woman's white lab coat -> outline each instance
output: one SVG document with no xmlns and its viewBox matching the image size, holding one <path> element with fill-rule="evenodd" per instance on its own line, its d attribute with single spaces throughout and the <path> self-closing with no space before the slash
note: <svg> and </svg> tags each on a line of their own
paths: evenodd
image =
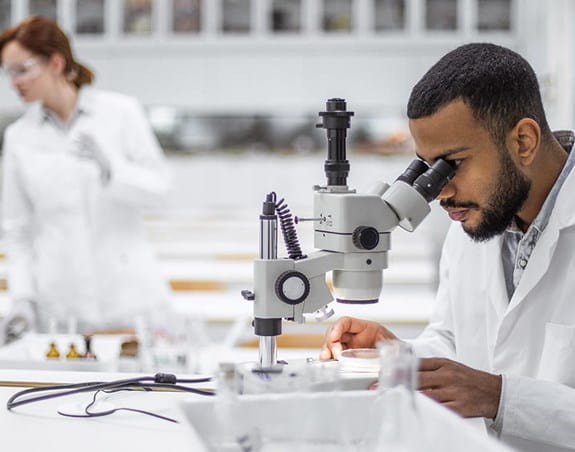
<svg viewBox="0 0 575 452">
<path fill-rule="evenodd" d="M 13 299 L 31 299 L 37 302 L 42 322 L 52 317 L 63 320 L 73 317 L 89 325 L 99 326 L 130 325 L 137 313 L 149 313 L 167 300 L 168 292 L 146 237 L 141 216 L 141 209 L 161 201 L 170 184 L 165 159 L 137 101 L 129 96 L 83 88 L 78 99 L 78 116 L 67 131 L 57 128 L 39 105 L 34 105 L 6 131 L 3 160 L 3 228 L 8 260 L 9 289 Z M 99 167 L 94 161 L 77 158 L 77 139 L 82 134 L 90 135 L 111 162 L 111 178 L 108 184 L 102 184 Z"/>
<path fill-rule="evenodd" d="M 442 258 L 440 284 L 434 313 L 430 325 L 414 343 L 416 352 L 423 356 L 442 356 L 454 359 L 474 368 L 504 376 L 504 389 L 499 408 L 502 416 L 501 439 L 522 451 L 558 451 L 575 449 L 575 173 L 573 170 L 561 189 L 546 228 L 540 237 L 512 299 L 508 299 L 501 260 L 501 237 L 482 244 L 472 242 L 457 223 L 452 225 L 445 243 Z"/>
</svg>

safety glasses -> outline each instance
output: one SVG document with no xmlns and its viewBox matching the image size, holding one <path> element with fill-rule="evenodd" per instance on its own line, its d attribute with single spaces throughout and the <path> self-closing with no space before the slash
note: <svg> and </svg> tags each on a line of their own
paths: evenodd
<svg viewBox="0 0 575 452">
<path fill-rule="evenodd" d="M 21 62 L 4 65 L 2 67 L 2 72 L 14 81 L 26 81 L 31 80 L 39 76 L 42 71 L 43 66 L 45 62 L 44 58 L 32 57 Z"/>
</svg>

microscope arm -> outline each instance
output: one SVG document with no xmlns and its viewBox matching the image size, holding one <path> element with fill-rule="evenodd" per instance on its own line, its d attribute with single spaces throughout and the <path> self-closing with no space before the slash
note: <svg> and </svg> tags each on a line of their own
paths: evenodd
<svg viewBox="0 0 575 452">
<path fill-rule="evenodd" d="M 326 283 L 326 273 L 344 265 L 344 254 L 325 251 L 318 251 L 310 254 L 307 258 L 295 261 L 288 259 L 263 259 L 254 261 L 254 316 L 258 318 L 286 318 L 300 323 L 304 322 L 303 314 L 313 313 L 332 301 L 333 297 Z"/>
</svg>

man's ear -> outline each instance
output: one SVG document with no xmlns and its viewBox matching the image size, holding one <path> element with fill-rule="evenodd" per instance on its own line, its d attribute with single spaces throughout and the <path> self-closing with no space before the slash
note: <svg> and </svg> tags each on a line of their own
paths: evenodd
<svg viewBox="0 0 575 452">
<path fill-rule="evenodd" d="M 530 166 L 535 158 L 540 146 L 541 140 L 541 130 L 539 124 L 534 120 L 530 118 L 522 118 L 509 133 L 507 139 L 507 146 L 512 157 L 520 166 Z"/>
<path fill-rule="evenodd" d="M 60 75 L 64 73 L 64 71 L 66 64 L 65 59 L 62 54 L 58 53 L 53 53 L 50 57 L 48 62 L 49 66 L 55 74 Z"/>
</svg>

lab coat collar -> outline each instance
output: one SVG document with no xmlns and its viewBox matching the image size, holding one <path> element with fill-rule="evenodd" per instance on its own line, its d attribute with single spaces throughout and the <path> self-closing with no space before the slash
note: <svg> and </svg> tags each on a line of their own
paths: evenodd
<svg viewBox="0 0 575 452">
<path fill-rule="evenodd" d="M 575 189 L 575 167 L 572 168 L 563 185 L 557 197 L 556 203 L 556 207 L 552 213 L 550 218 L 550 222 L 554 219 L 555 225 L 560 230 L 575 224 L 575 208 L 573 208 L 573 193 Z M 570 158 L 575 158 L 575 154 L 570 156 Z M 575 153 L 572 149 L 571 153 Z"/>
<path fill-rule="evenodd" d="M 91 92 L 92 88 L 79 88 L 75 115 L 76 116 L 84 114 L 90 114 L 93 109 L 93 104 Z M 30 113 L 37 118 L 39 125 L 49 120 L 50 120 L 51 113 L 39 102 L 33 103 L 30 108 Z"/>
<path fill-rule="evenodd" d="M 44 112 L 42 104 L 39 102 L 34 102 L 28 106 L 23 116 L 23 119 L 34 122 L 40 125 L 44 122 Z"/>
<path fill-rule="evenodd" d="M 78 111 L 82 113 L 86 113 L 90 114 L 93 110 L 94 106 L 93 89 L 89 87 L 83 87 L 79 89 L 77 104 Z"/>
</svg>

